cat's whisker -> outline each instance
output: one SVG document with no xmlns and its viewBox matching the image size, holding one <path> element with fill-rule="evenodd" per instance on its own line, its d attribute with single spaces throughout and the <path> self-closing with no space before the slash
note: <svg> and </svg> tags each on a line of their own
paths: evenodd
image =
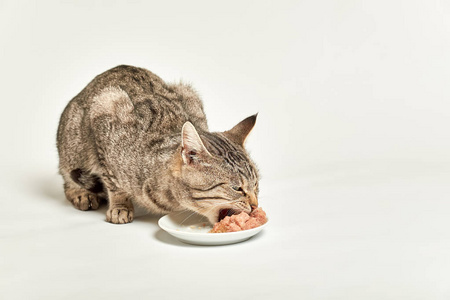
<svg viewBox="0 0 450 300">
<path fill-rule="evenodd" d="M 180 224 L 183 225 L 186 220 L 187 220 L 195 214 L 197 214 L 195 212 L 191 211 L 191 214 L 186 217 Z"/>
</svg>

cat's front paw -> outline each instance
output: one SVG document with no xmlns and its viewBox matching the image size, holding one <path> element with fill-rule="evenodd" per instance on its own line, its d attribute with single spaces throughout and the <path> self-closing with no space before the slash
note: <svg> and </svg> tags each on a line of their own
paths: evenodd
<svg viewBox="0 0 450 300">
<path fill-rule="evenodd" d="M 111 223 L 116 224 L 124 224 L 132 222 L 134 213 L 133 214 L 133 210 L 129 210 L 128 208 L 124 207 L 112 207 L 114 208 L 109 208 L 106 214 L 106 220 Z"/>
</svg>

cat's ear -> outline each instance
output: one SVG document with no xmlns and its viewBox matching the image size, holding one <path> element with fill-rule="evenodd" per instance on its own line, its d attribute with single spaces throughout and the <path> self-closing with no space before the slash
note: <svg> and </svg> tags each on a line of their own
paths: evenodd
<svg viewBox="0 0 450 300">
<path fill-rule="evenodd" d="M 190 122 L 186 122 L 183 126 L 181 135 L 182 135 L 181 143 L 182 149 L 181 153 L 184 164 L 191 164 L 196 162 L 202 158 L 206 156 L 212 156 L 207 150 L 202 141 L 194 126 Z"/>
<path fill-rule="evenodd" d="M 230 130 L 224 132 L 225 136 L 231 140 L 235 143 L 239 145 L 244 146 L 245 141 L 247 137 L 253 128 L 256 122 L 256 119 L 258 114 L 256 114 L 249 117 L 248 117 L 239 123 Z"/>
</svg>

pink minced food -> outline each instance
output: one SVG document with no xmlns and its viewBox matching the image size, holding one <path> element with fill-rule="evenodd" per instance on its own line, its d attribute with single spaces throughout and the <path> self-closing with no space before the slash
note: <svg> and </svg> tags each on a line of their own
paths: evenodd
<svg viewBox="0 0 450 300">
<path fill-rule="evenodd" d="M 246 230 L 258 227 L 266 223 L 267 221 L 266 213 L 260 208 L 256 208 L 249 214 L 242 212 L 240 214 L 229 216 L 227 216 L 219 222 L 215 223 L 210 233 L 217 233 L 234 232 L 239 231 Z"/>
</svg>

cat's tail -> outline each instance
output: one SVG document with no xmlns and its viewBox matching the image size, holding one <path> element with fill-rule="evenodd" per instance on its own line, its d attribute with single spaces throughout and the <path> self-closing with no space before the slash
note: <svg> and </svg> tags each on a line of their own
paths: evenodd
<svg viewBox="0 0 450 300">
<path fill-rule="evenodd" d="M 104 191 L 104 187 L 103 183 L 100 178 L 96 175 L 88 172 L 81 169 L 75 169 L 70 172 L 70 176 L 72 180 L 83 188 L 93 193 L 100 193 Z"/>
</svg>

